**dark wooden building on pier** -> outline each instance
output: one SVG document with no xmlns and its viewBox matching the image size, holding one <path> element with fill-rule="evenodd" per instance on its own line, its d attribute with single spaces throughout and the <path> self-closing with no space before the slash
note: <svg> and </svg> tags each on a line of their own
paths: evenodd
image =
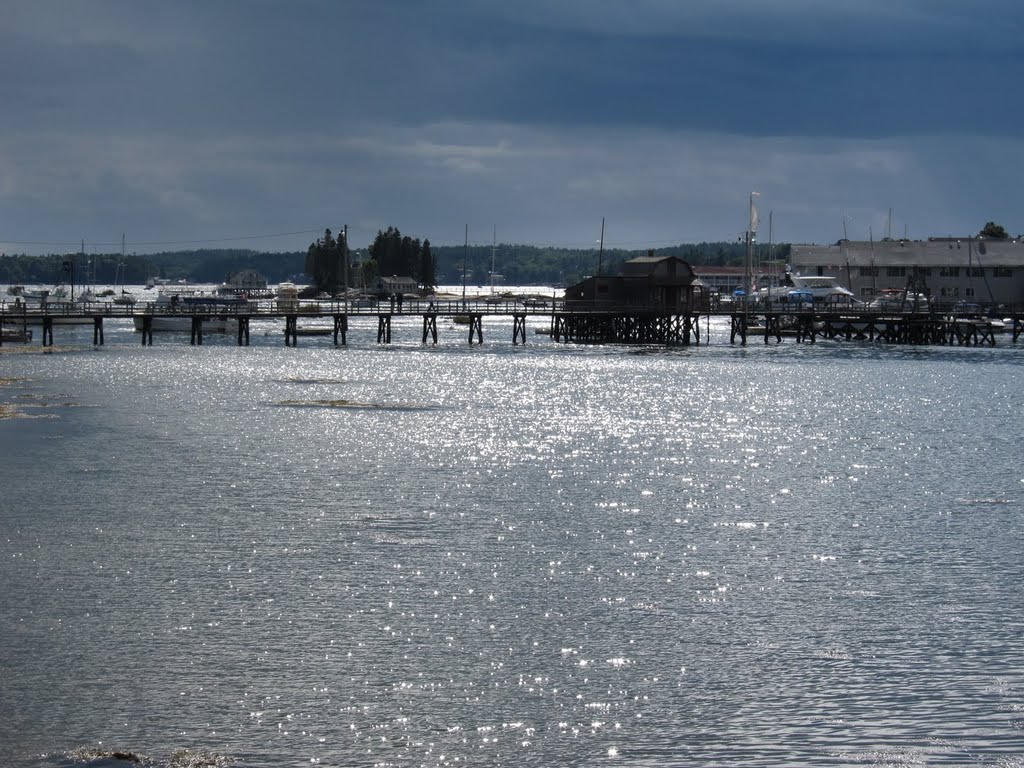
<svg viewBox="0 0 1024 768">
<path fill-rule="evenodd" d="M 624 262 L 620 274 L 591 276 L 565 290 L 565 306 L 566 310 L 581 309 L 593 310 L 605 308 L 619 310 L 625 309 L 650 312 L 689 312 L 706 308 L 707 291 L 688 262 L 674 256 L 656 256 L 650 254 Z"/>
<path fill-rule="evenodd" d="M 624 263 L 619 275 L 599 275 L 587 278 L 565 290 L 564 310 L 554 314 L 552 333 L 557 340 L 600 343 L 662 343 L 687 345 L 693 340 L 699 342 L 698 314 L 708 308 L 708 292 L 688 262 L 674 256 L 656 257 L 651 253 Z"/>
</svg>

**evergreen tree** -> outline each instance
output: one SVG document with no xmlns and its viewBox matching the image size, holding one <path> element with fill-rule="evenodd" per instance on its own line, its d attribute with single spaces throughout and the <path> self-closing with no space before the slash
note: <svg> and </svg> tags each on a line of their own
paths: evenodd
<svg viewBox="0 0 1024 768">
<path fill-rule="evenodd" d="M 420 253 L 420 261 L 418 277 L 419 283 L 425 288 L 432 289 L 437 286 L 436 267 L 431 251 L 429 239 L 423 241 L 423 243 Z"/>
<path fill-rule="evenodd" d="M 991 221 L 990 220 L 983 228 L 979 234 L 979 237 L 1002 240 L 1009 239 L 1009 235 L 1003 226 Z"/>
<path fill-rule="evenodd" d="M 332 295 L 336 294 L 342 286 L 344 261 L 346 255 L 347 247 L 343 237 L 336 240 L 333 236 L 330 229 L 326 229 L 324 236 L 309 246 L 306 258 L 305 271 L 312 279 L 314 288 L 318 291 L 326 292 Z"/>
</svg>

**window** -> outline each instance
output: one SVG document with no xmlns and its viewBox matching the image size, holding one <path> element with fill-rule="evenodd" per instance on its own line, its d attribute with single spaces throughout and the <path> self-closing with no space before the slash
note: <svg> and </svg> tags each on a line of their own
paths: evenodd
<svg viewBox="0 0 1024 768">
<path fill-rule="evenodd" d="M 1003 277 L 1007 278 L 1012 276 L 1012 270 L 1007 267 L 993 267 L 993 277 Z"/>
<path fill-rule="evenodd" d="M 942 267 L 940 268 L 939 277 L 959 277 L 960 267 Z"/>
<path fill-rule="evenodd" d="M 877 266 L 860 266 L 859 269 L 859 273 L 861 277 L 877 277 L 879 274 L 879 270 Z"/>
<path fill-rule="evenodd" d="M 968 298 L 973 298 L 975 295 L 975 289 L 972 287 L 967 287 L 964 292 L 964 296 Z"/>
<path fill-rule="evenodd" d="M 969 270 L 969 276 L 974 277 L 984 277 L 984 267 L 970 267 Z"/>
<path fill-rule="evenodd" d="M 914 276 L 931 277 L 932 275 L 932 268 L 914 266 L 912 269 L 912 272 Z"/>
<path fill-rule="evenodd" d="M 906 276 L 906 268 L 902 266 L 897 267 L 895 266 L 891 266 L 887 268 L 887 277 L 902 277 Z"/>
</svg>

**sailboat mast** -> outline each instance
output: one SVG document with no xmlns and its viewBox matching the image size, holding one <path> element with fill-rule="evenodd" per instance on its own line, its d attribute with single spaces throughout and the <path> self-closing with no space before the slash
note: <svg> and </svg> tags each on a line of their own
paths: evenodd
<svg viewBox="0 0 1024 768">
<path fill-rule="evenodd" d="M 749 198 L 749 226 L 746 232 L 745 287 L 745 305 L 749 305 L 750 298 L 753 291 L 753 240 L 755 235 L 758 222 L 758 215 L 754 203 L 754 197 L 760 193 L 752 192 Z"/>
<path fill-rule="evenodd" d="M 494 292 L 494 280 L 495 266 L 496 244 L 496 223 L 494 226 L 494 231 L 492 243 L 492 261 L 490 277 L 490 291 L 492 295 Z"/>
<path fill-rule="evenodd" d="M 466 293 L 466 274 L 468 251 L 468 222 L 465 227 L 465 237 L 462 270 L 462 298 L 463 304 L 465 307 Z"/>
</svg>

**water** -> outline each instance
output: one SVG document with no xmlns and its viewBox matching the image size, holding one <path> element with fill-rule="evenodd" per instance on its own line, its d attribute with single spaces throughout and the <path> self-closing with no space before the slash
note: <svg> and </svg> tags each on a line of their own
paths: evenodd
<svg viewBox="0 0 1024 768">
<path fill-rule="evenodd" d="M 104 348 L 91 348 L 91 327 L 54 331 L 66 354 L 0 354 L 0 399 L 37 418 L 0 421 L 0 753 L 6 766 L 126 765 L 103 754 L 128 749 L 162 765 L 185 764 L 177 749 L 246 766 L 361 766 L 1024 765 L 1024 502 L 1024 475 L 1018 449 L 1024 345 L 989 348 L 900 348 L 841 343 L 728 346 L 719 327 L 714 346 L 675 350 L 557 345 L 530 329 L 527 347 L 511 346 L 511 325 L 485 318 L 485 346 L 468 347 L 463 327 L 443 326 L 438 347 L 421 347 L 417 318 L 396 322 L 394 346 L 377 347 L 374 326 L 355 326 L 344 349 L 321 337 L 285 349 L 281 328 L 253 329 L 253 346 L 239 349 L 228 336 L 191 348 L 185 335 L 159 336 L 147 349 L 130 328 L 109 324 Z"/>
</svg>

